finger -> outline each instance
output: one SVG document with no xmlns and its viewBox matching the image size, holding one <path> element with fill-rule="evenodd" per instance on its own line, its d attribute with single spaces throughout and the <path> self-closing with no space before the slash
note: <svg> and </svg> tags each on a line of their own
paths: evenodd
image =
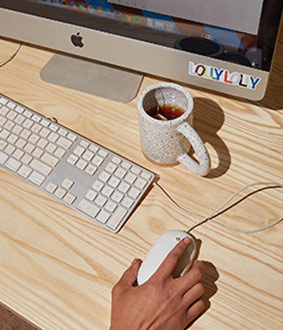
<svg viewBox="0 0 283 330">
<path fill-rule="evenodd" d="M 192 306 L 190 306 L 187 312 L 187 319 L 188 323 L 193 321 L 194 320 L 199 316 L 200 316 L 202 312 L 203 312 L 205 308 L 205 304 L 203 300 L 201 299 L 197 300 Z"/>
<path fill-rule="evenodd" d="M 142 261 L 139 259 L 134 259 L 131 264 L 129 268 L 124 272 L 119 282 L 124 285 L 129 286 L 133 286 L 136 281 L 138 272 L 139 269 Z"/>
<path fill-rule="evenodd" d="M 167 277 L 173 274 L 175 268 L 180 260 L 180 259 L 188 247 L 191 242 L 189 238 L 185 237 L 187 238 L 182 239 L 169 253 L 156 272 L 153 276 L 158 276 Z"/>
<path fill-rule="evenodd" d="M 203 296 L 205 292 L 205 288 L 202 283 L 198 283 L 194 286 L 183 295 L 183 304 L 188 307 L 195 303 L 198 300 Z"/>
<path fill-rule="evenodd" d="M 188 272 L 186 274 L 181 277 L 176 279 L 176 282 L 179 283 L 180 287 L 182 288 L 184 292 L 186 292 L 203 279 L 205 267 L 203 262 L 196 260 L 195 260 L 192 266 Z"/>
</svg>

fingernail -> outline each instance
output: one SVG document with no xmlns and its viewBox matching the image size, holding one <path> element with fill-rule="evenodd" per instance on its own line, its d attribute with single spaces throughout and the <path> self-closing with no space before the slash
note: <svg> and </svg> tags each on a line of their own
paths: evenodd
<svg viewBox="0 0 283 330">
<path fill-rule="evenodd" d="M 184 240 L 185 244 L 188 244 L 192 241 L 187 237 L 185 237 Z"/>
<path fill-rule="evenodd" d="M 138 259 L 136 258 L 134 258 L 131 263 L 131 267 L 132 266 L 136 263 Z"/>
</svg>

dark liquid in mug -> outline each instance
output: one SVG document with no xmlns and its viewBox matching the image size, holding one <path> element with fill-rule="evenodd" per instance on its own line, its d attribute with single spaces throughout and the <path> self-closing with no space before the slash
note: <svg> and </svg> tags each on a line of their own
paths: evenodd
<svg viewBox="0 0 283 330">
<path fill-rule="evenodd" d="M 159 120 L 171 120 L 179 117 L 184 114 L 185 111 L 182 109 L 175 106 L 169 105 L 161 105 L 159 106 L 155 106 L 148 110 L 147 113 L 152 117 Z"/>
</svg>

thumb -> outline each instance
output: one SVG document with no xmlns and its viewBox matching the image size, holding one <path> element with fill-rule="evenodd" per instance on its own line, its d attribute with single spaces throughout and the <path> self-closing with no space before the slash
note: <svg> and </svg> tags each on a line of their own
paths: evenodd
<svg viewBox="0 0 283 330">
<path fill-rule="evenodd" d="M 133 286 L 135 283 L 137 278 L 138 272 L 142 262 L 140 259 L 134 259 L 131 264 L 129 268 L 125 271 L 121 278 L 121 282 L 126 285 L 129 286 Z"/>
</svg>

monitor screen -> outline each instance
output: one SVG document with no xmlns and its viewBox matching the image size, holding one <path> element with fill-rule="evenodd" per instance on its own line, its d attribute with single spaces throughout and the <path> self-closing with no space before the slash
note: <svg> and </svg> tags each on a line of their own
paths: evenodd
<svg viewBox="0 0 283 330">
<path fill-rule="evenodd" d="M 5 37 L 67 53 L 134 71 L 150 74 L 171 80 L 212 90 L 249 99 L 258 100 L 264 96 L 272 61 L 282 10 L 282 0 L 179 0 L 175 2 L 168 0 L 19 0 L 0 0 L 0 35 Z"/>
</svg>

